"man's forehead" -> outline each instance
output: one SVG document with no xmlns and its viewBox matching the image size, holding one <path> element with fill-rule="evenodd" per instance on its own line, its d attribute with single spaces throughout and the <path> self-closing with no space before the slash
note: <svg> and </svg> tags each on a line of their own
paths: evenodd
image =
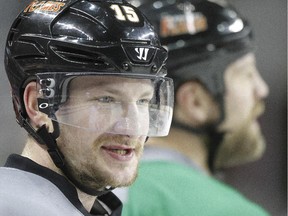
<svg viewBox="0 0 288 216">
<path fill-rule="evenodd" d="M 116 88 L 120 90 L 118 91 L 128 88 L 127 91 L 131 88 L 135 89 L 134 88 L 138 89 L 139 87 L 144 86 L 148 89 L 146 90 L 153 89 L 152 83 L 150 79 L 140 79 L 124 77 L 116 76 L 80 76 L 76 78 L 75 78 L 71 81 L 70 88 L 70 89 L 74 90 L 89 89 L 93 88 L 97 89 L 110 88 Z"/>
<path fill-rule="evenodd" d="M 254 53 L 249 53 L 239 58 L 230 65 L 226 70 L 226 75 L 228 71 L 228 73 L 235 72 L 240 72 L 244 70 L 246 70 L 251 67 L 255 67 L 256 66 L 256 62 Z"/>
<path fill-rule="evenodd" d="M 257 63 L 255 61 L 255 57 L 254 53 L 249 53 L 241 57 L 237 60 L 234 63 L 235 67 L 242 67 L 248 64 L 253 64 Z"/>
</svg>

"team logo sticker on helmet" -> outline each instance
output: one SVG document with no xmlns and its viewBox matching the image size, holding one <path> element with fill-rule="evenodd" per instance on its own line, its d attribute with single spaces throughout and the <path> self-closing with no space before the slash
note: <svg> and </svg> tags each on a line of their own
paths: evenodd
<svg viewBox="0 0 288 216">
<path fill-rule="evenodd" d="M 65 5 L 66 5 L 69 0 L 57 0 L 43 1 L 39 1 L 37 0 L 32 2 L 24 9 L 23 13 L 41 12 L 45 12 L 56 13 L 60 12 Z"/>
<path fill-rule="evenodd" d="M 160 25 L 160 33 L 159 31 L 160 36 L 165 37 L 181 35 L 186 34 L 191 34 L 191 35 L 207 30 L 208 26 L 206 17 L 201 13 L 199 12 L 195 12 L 191 11 L 194 5 L 190 4 L 190 7 L 184 6 L 183 11 L 184 9 L 184 14 L 166 15 L 161 16 Z"/>
</svg>

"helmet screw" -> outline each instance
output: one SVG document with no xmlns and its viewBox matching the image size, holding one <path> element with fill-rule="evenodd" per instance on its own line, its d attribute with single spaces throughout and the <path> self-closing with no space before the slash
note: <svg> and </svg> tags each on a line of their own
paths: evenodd
<svg viewBox="0 0 288 216">
<path fill-rule="evenodd" d="M 122 66 L 122 67 L 126 72 L 129 68 L 129 64 L 127 63 L 123 63 Z"/>
<path fill-rule="evenodd" d="M 158 69 L 156 65 L 153 65 L 152 68 L 152 72 L 156 73 Z"/>
</svg>

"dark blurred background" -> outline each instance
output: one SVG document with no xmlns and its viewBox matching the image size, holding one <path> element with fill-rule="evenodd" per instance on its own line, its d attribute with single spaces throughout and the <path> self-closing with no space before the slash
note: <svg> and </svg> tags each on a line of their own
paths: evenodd
<svg viewBox="0 0 288 216">
<path fill-rule="evenodd" d="M 245 195 L 265 207 L 271 214 L 276 216 L 280 215 L 282 216 L 287 215 L 287 0 L 251 0 L 247 1 L 239 0 L 229 0 L 241 13 L 249 19 L 254 30 L 254 34 L 258 47 L 256 54 L 258 68 L 270 88 L 270 94 L 266 102 L 266 111 L 264 115 L 260 120 L 264 134 L 267 140 L 267 149 L 263 158 L 259 161 L 235 168 L 229 170 L 225 180 L 235 187 Z"/>
<path fill-rule="evenodd" d="M 228 170 L 225 181 L 236 188 L 250 199 L 266 208 L 273 216 L 287 216 L 287 0 L 227 0 L 243 15 L 249 20 L 254 30 L 254 34 L 258 47 L 256 54 L 259 69 L 270 88 L 270 94 L 266 104 L 266 112 L 260 120 L 267 142 L 267 149 L 263 158 L 256 162 L 234 168 Z M 18 126 L 15 120 L 10 97 L 9 84 L 5 74 L 3 62 L 4 47 L 8 30 L 17 14 L 31 1 L 29 0 L 0 0 L 1 4 L 0 15 L 0 72 L 0 123 L 0 165 L 3 165 L 8 155 L 13 152 L 20 153 L 25 143 L 26 135 L 25 131 Z"/>
</svg>

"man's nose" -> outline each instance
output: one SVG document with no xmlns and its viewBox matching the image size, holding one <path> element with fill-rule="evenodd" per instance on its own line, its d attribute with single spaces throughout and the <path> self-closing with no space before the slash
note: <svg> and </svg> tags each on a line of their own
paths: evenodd
<svg viewBox="0 0 288 216">
<path fill-rule="evenodd" d="M 114 131 L 118 134 L 134 136 L 137 136 L 141 134 L 141 123 L 139 120 L 139 115 L 137 107 L 137 105 L 132 103 L 122 104 L 122 109 L 121 113 L 122 114 L 118 113 L 118 117 L 114 125 Z M 143 121 L 142 124 L 144 123 Z"/>
<path fill-rule="evenodd" d="M 267 84 L 258 72 L 255 77 L 255 94 L 258 99 L 265 99 L 269 94 L 269 88 Z"/>
</svg>

